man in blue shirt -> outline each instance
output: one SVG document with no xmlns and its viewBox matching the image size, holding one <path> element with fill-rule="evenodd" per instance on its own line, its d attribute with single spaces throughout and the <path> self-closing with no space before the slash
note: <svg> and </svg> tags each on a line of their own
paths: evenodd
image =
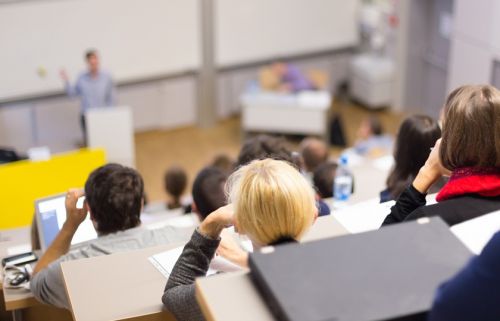
<svg viewBox="0 0 500 321">
<path fill-rule="evenodd" d="M 88 50 L 85 55 L 85 59 L 88 67 L 87 71 L 83 72 L 79 75 L 75 84 L 71 85 L 67 74 L 65 70 L 61 70 L 61 77 L 65 85 L 65 90 L 69 97 L 74 97 L 79 96 L 81 99 L 81 123 L 84 137 L 84 141 L 86 141 L 86 130 L 84 114 L 89 108 L 97 108 L 113 106 L 115 103 L 115 90 L 112 78 L 110 74 L 100 69 L 99 56 L 95 50 Z"/>
</svg>

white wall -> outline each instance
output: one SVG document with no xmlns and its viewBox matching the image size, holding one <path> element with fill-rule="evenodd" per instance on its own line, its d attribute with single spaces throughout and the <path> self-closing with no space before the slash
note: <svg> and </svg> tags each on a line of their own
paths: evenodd
<svg viewBox="0 0 500 321">
<path fill-rule="evenodd" d="M 39 146 L 49 146 L 52 152 L 60 152 L 74 149 L 82 140 L 82 136 L 80 124 L 80 109 L 78 100 L 62 96 L 58 96 L 53 98 L 39 99 L 20 104 L 16 103 L 3 105 L 0 106 L 0 146 L 10 146 L 24 152 L 30 147 Z M 133 116 L 133 125 L 136 132 L 155 129 L 167 129 L 196 124 L 196 79 L 195 75 L 167 79 L 118 87 L 118 104 L 132 107 Z"/>
<path fill-rule="evenodd" d="M 495 0 L 455 0 L 454 31 L 452 37 L 452 43 L 450 57 L 450 69 L 448 85 L 448 91 L 450 91 L 458 86 L 468 84 L 483 84 L 491 82 L 493 61 L 500 58 L 500 2 Z"/>
<path fill-rule="evenodd" d="M 65 67 L 74 78 L 84 67 L 83 53 L 90 48 L 98 48 L 101 54 L 104 66 L 110 70 L 117 81 L 134 80 L 197 69 L 200 63 L 200 47 L 198 18 L 199 0 L 87 0 L 59 1 L 22 1 L 0 5 L 0 41 L 2 48 L 0 52 L 0 100 L 29 97 L 61 91 L 60 68 Z M 45 76 L 40 76 L 37 71 L 41 68 L 45 70 Z"/>
<path fill-rule="evenodd" d="M 58 75 L 59 67 L 67 66 L 72 76 L 83 69 L 82 51 L 88 47 L 97 47 L 101 52 L 103 67 L 112 71 L 119 81 L 117 104 L 131 106 L 134 120 L 133 126 L 136 132 L 159 129 L 168 129 L 196 124 L 198 103 L 197 65 L 200 40 L 196 34 L 199 0 L 147 0 L 147 2 L 130 0 L 77 0 L 73 1 L 26 1 L 0 5 L 0 43 L 10 49 L 0 51 L 0 146 L 10 146 L 22 151 L 34 146 L 47 145 L 54 153 L 75 148 L 81 139 L 79 100 L 62 96 L 62 85 Z M 239 113 L 239 97 L 250 81 L 257 79 L 260 61 L 265 61 L 279 57 L 285 59 L 301 54 L 308 54 L 307 58 L 290 59 L 302 69 L 312 68 L 325 70 L 331 77 L 331 91 L 347 76 L 350 53 L 336 50 L 355 44 L 357 40 L 357 29 L 354 18 L 358 0 L 292 0 L 273 0 L 272 4 L 265 0 L 249 3 L 245 0 L 218 0 L 225 4 L 223 17 L 217 17 L 222 24 L 227 23 L 235 12 L 242 12 L 236 2 L 254 8 L 254 16 L 245 18 L 257 24 L 267 4 L 275 12 L 266 16 L 268 27 L 277 31 L 260 33 L 257 40 L 264 41 L 267 45 L 262 52 L 255 51 L 244 60 L 236 59 L 231 62 L 243 63 L 244 67 L 232 66 L 218 72 L 217 114 L 220 119 Z M 236 57 L 240 49 L 242 38 L 226 37 L 224 41 L 224 57 Z M 284 29 L 273 25 L 288 8 L 294 10 L 294 15 L 286 18 L 288 27 Z M 81 20 L 98 1 L 102 10 L 88 24 Z M 292 27 L 300 30 L 302 38 L 297 38 L 298 34 L 288 32 L 281 44 L 275 38 L 283 38 L 282 31 L 290 31 Z M 46 66 L 47 78 L 43 79 L 36 75 L 36 68 Z M 141 78 L 155 75 L 159 74 L 157 80 L 146 80 Z M 25 98 L 1 99 L 8 96 L 15 97 L 27 94 Z M 179 7 L 181 11 L 169 10 L 165 6 Z M 37 98 L 43 91 L 51 98 Z M 127 55 L 120 55 L 120 48 Z M 183 73 L 186 67 L 192 71 Z M 310 7 L 309 12 L 300 13 Z M 169 21 L 171 28 L 165 28 Z M 121 26 L 122 32 L 115 31 Z M 338 15 L 338 19 L 329 19 Z"/>
<path fill-rule="evenodd" d="M 312 53 L 353 46 L 359 43 L 358 23 L 357 19 L 360 0 L 216 0 L 215 5 L 215 24 L 216 62 L 218 66 L 230 66 L 236 64 L 287 56 Z"/>
</svg>

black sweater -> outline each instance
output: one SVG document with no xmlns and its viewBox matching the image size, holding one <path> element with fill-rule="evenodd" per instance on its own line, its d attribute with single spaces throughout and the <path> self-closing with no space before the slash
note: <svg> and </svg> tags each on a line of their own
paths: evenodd
<svg viewBox="0 0 500 321">
<path fill-rule="evenodd" d="M 399 197 L 395 205 L 391 208 L 391 212 L 385 219 L 381 226 L 412 220 L 415 220 L 422 217 L 439 216 L 449 225 L 451 226 L 500 209 L 500 197 L 485 197 L 477 195 L 463 195 L 437 203 L 432 205 L 426 206 L 425 194 L 420 193 L 411 184 Z"/>
</svg>

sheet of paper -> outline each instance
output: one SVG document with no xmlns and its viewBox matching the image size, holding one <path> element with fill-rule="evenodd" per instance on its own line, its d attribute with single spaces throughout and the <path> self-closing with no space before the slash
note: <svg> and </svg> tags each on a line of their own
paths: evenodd
<svg viewBox="0 0 500 321">
<path fill-rule="evenodd" d="M 487 243 L 496 232 L 500 231 L 500 211 L 497 211 L 453 226 L 449 229 L 474 253 L 479 254 Z"/>
<path fill-rule="evenodd" d="M 151 263 L 167 278 L 169 277 L 178 259 L 182 253 L 184 247 L 179 247 L 171 250 L 160 253 L 152 256 L 148 258 Z M 212 261 L 209 269 L 206 276 L 215 274 L 219 272 L 232 272 L 241 270 L 240 267 L 223 258 L 217 255 Z"/>
<path fill-rule="evenodd" d="M 384 203 L 379 203 L 379 199 L 375 198 L 370 200 L 347 206 L 341 209 L 334 210 L 331 215 L 332 215 L 351 233 L 359 233 L 379 229 L 385 218 L 390 212 L 390 208 L 396 203 L 392 201 Z"/>
</svg>

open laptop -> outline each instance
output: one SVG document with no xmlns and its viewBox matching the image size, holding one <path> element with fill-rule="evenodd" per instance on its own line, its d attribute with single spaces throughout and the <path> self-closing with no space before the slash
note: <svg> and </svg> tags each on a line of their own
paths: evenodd
<svg viewBox="0 0 500 321">
<path fill-rule="evenodd" d="M 45 252 L 57 235 L 66 219 L 66 214 L 65 203 L 66 193 L 56 195 L 36 200 L 35 205 L 36 224 L 42 252 Z M 97 238 L 97 234 L 88 215 L 78 228 L 72 240 L 71 245 L 80 243 Z"/>
</svg>

